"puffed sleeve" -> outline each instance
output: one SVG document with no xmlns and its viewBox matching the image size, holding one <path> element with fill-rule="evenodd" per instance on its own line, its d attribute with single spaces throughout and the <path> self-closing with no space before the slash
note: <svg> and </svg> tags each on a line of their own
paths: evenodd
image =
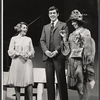
<svg viewBox="0 0 100 100">
<path fill-rule="evenodd" d="M 87 29 L 85 28 L 83 32 L 83 34 L 86 38 L 87 36 L 91 37 L 91 32 Z"/>
<path fill-rule="evenodd" d="M 30 37 L 29 48 L 29 53 L 28 51 L 29 58 L 33 58 L 35 53 L 35 52 L 31 38 Z"/>
<path fill-rule="evenodd" d="M 8 52 L 8 55 L 12 58 L 14 58 L 17 54 L 17 52 L 15 50 L 15 43 L 14 42 L 15 38 L 13 36 L 10 41 Z"/>
</svg>

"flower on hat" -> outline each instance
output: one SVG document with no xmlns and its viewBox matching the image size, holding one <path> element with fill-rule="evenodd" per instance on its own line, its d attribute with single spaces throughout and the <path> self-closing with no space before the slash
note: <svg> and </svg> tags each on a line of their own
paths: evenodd
<svg viewBox="0 0 100 100">
<path fill-rule="evenodd" d="M 77 20 L 83 22 L 83 16 L 79 11 L 75 9 L 75 10 L 72 11 L 70 16 L 69 20 Z"/>
</svg>

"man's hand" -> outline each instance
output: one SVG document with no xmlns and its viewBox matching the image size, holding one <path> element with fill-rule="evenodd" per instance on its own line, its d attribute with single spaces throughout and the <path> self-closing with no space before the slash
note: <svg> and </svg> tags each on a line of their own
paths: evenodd
<svg viewBox="0 0 100 100">
<path fill-rule="evenodd" d="M 57 50 L 56 50 L 52 52 L 52 57 L 56 56 L 58 52 Z"/>
<path fill-rule="evenodd" d="M 49 57 L 52 58 L 52 52 L 48 50 L 44 53 Z"/>
</svg>

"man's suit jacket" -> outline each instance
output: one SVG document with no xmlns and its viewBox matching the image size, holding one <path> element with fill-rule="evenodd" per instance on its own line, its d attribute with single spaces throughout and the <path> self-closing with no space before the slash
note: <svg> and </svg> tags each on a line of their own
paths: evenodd
<svg viewBox="0 0 100 100">
<path fill-rule="evenodd" d="M 60 47 L 62 39 L 62 38 L 59 33 L 60 30 L 66 30 L 66 34 L 68 34 L 68 29 L 66 25 L 66 23 L 59 21 L 58 21 L 55 26 L 53 30 L 54 38 L 54 42 L 55 50 L 59 51 L 58 52 L 57 56 L 58 54 L 59 56 L 58 57 L 62 59 L 63 59 L 63 56 L 61 56 L 61 45 Z M 45 55 L 45 51 L 48 50 L 49 50 L 50 38 L 50 34 L 51 24 L 48 24 L 44 26 L 42 32 L 42 34 L 40 40 L 41 47 L 43 51 L 43 61 L 45 61 L 49 58 Z"/>
</svg>

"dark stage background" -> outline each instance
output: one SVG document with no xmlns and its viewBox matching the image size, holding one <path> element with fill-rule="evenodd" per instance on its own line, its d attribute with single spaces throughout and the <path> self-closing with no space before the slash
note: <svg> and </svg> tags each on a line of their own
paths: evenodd
<svg viewBox="0 0 100 100">
<path fill-rule="evenodd" d="M 86 22 L 89 22 L 85 24 L 84 27 L 88 28 L 91 32 L 91 34 L 94 39 L 96 43 L 96 53 L 95 66 L 95 70 L 98 70 L 98 5 L 97 0 L 3 0 L 3 70 L 8 72 L 11 61 L 11 60 L 7 53 L 8 48 L 11 37 L 15 35 L 16 33 L 15 29 L 14 31 L 14 26 L 18 23 L 22 21 L 24 21 L 29 24 L 30 23 L 34 20 L 37 19 L 36 21 L 29 26 L 29 30 L 28 31 L 27 36 L 31 37 L 32 39 L 36 54 L 35 55 L 34 60 L 33 58 L 34 67 L 45 67 L 43 66 L 42 57 L 42 51 L 40 45 L 40 38 L 43 26 L 44 25 L 50 22 L 49 21 L 49 20 L 47 11 L 49 7 L 53 5 L 57 7 L 58 8 L 60 13 L 59 20 L 64 21 L 64 22 L 68 19 L 70 14 L 72 10 L 77 9 L 84 13 L 88 14 L 85 18 Z M 68 24 L 69 28 L 69 32 L 71 32 L 73 29 L 70 24 Z"/>
</svg>

